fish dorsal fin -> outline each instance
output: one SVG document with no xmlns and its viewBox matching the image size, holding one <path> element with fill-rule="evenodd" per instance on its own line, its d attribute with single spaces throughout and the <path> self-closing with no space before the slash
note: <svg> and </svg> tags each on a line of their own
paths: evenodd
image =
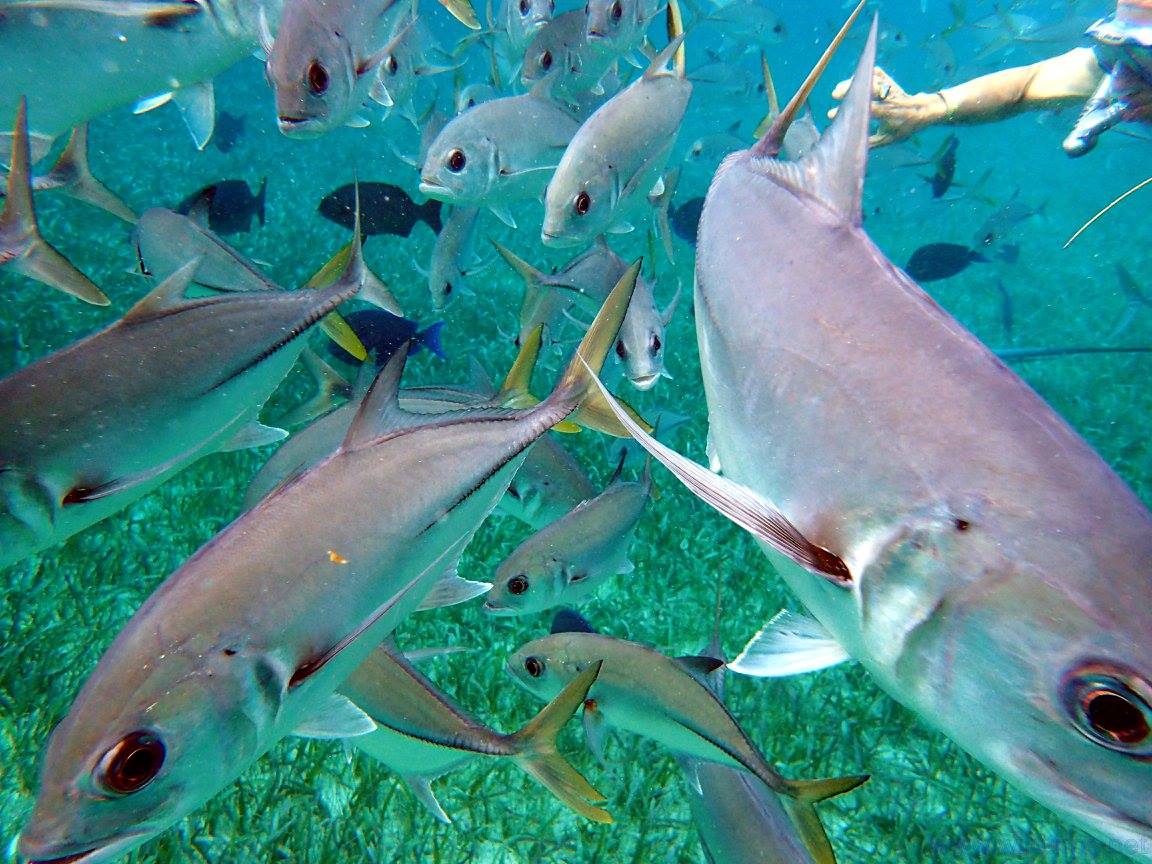
<svg viewBox="0 0 1152 864">
<path fill-rule="evenodd" d="M 343 451 L 353 451 L 377 441 L 389 431 L 416 425 L 421 421 L 419 417 L 403 410 L 398 401 L 399 386 L 408 353 L 406 344 L 400 347 L 380 372 L 366 394 L 341 446 Z"/>
<path fill-rule="evenodd" d="M 700 655 L 686 655 L 675 658 L 675 663 L 681 668 L 703 683 L 707 684 L 709 675 L 725 665 L 724 661 L 716 657 Z"/>
<path fill-rule="evenodd" d="M 187 289 L 191 283 L 204 256 L 199 256 L 186 263 L 166 278 L 151 291 L 128 310 L 121 320 L 125 323 L 132 323 L 150 319 L 162 314 L 180 305 Z"/>
<path fill-rule="evenodd" d="M 643 80 L 650 80 L 665 76 L 673 76 L 682 77 L 679 71 L 669 69 L 668 65 L 684 41 L 684 34 L 680 34 L 671 41 L 660 53 L 655 56 L 643 74 Z"/>
<path fill-rule="evenodd" d="M 862 223 L 861 203 L 868 146 L 872 80 L 876 49 L 877 22 L 874 18 L 868 41 L 859 61 L 848 93 L 835 118 L 815 147 L 798 162 L 782 162 L 773 158 L 761 160 L 758 167 L 793 187 L 812 195 L 839 216 L 856 226 Z M 788 113 L 787 108 L 753 150 L 754 155 L 774 157 L 782 143 L 788 124 L 781 123 Z"/>
</svg>

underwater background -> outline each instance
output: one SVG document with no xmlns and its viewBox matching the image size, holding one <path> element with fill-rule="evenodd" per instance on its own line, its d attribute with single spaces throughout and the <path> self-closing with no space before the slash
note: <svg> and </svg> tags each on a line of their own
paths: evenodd
<svg viewBox="0 0 1152 864">
<path fill-rule="evenodd" d="M 1076 112 L 1030 114 L 988 126 L 929 129 L 909 143 L 872 153 L 865 189 L 866 229 L 897 265 L 927 242 L 968 243 L 1011 200 L 1026 217 L 995 224 L 1019 255 L 997 256 L 925 289 L 992 348 L 1152 344 L 1152 307 L 1133 308 L 1116 275 L 1120 263 L 1150 291 L 1149 193 L 1128 200 L 1065 251 L 1062 244 L 1094 211 L 1152 172 L 1144 133 L 1106 135 L 1090 156 L 1070 161 L 1059 147 Z M 585 823 L 512 766 L 477 760 L 433 784 L 454 824 L 436 823 L 397 778 L 366 756 L 334 742 L 285 739 L 234 786 L 124 860 L 140 862 L 696 862 L 703 861 L 676 763 L 653 743 L 626 735 L 612 740 L 604 768 L 594 763 L 574 722 L 562 735 L 562 749 L 606 796 L 615 825 Z M 1121 862 L 1127 860 L 1017 792 L 882 693 L 858 666 L 845 665 L 816 674 L 766 681 L 729 676 L 726 703 L 771 762 L 790 778 L 871 773 L 864 788 L 819 807 L 840 862 Z M 4 860 L 15 861 L 15 837 L 32 808 L 43 745 L 107 645 L 157 584 L 239 513 L 245 488 L 272 449 L 208 456 L 127 510 L 0 574 L 0 827 Z M 92 171 L 137 210 L 174 204 L 209 183 L 228 178 L 268 181 L 267 224 L 228 240 L 283 285 L 299 285 L 347 240 L 347 232 L 316 213 L 321 197 L 353 179 L 394 183 L 416 193 L 417 173 L 395 153 L 415 154 L 420 136 L 401 117 L 300 142 L 280 135 L 260 62 L 247 59 L 216 80 L 217 108 L 245 118 L 244 131 L 231 151 L 197 150 L 172 107 L 136 116 L 124 108 L 91 122 Z M 656 491 L 631 552 L 636 571 L 616 578 L 580 609 L 599 630 L 677 654 L 696 653 L 711 637 L 716 580 L 722 581 L 720 635 L 729 657 L 777 610 L 799 606 L 751 540 L 656 470 Z M 759 49 L 766 50 L 782 100 L 792 94 L 847 13 L 841 0 L 761 0 L 784 27 L 749 35 L 744 53 L 713 54 L 722 22 L 703 25 L 687 37 L 689 76 L 696 88 L 672 161 L 683 166 L 675 204 L 702 195 L 723 153 L 748 144 L 767 107 L 760 83 Z M 374 236 L 364 247 L 368 263 L 423 325 L 442 318 L 446 361 L 424 352 L 412 358 L 405 384 L 467 381 L 473 356 L 498 380 L 511 364 L 522 282 L 490 249 L 492 237 L 545 271 L 570 257 L 539 244 L 540 206 L 518 208 L 519 231 L 484 214 L 474 246 L 484 266 L 470 280 L 475 292 L 434 313 L 423 275 L 435 236 L 420 223 L 409 238 Z M 126 225 L 70 198 L 37 196 L 42 233 L 112 298 L 112 308 L 91 307 L 0 268 L 0 374 L 7 374 L 109 323 L 146 292 Z M 1050 25 L 1036 41 L 1008 38 L 991 2 L 966 2 L 963 24 L 941 40 L 956 14 L 938 0 L 871 3 L 881 14 L 880 64 L 910 91 L 928 90 L 1083 45 L 1077 33 L 1112 7 L 1106 2 L 1017 2 L 1010 11 Z M 1148 503 L 1152 503 L 1150 354 L 1055 357 L 1014 366 Z M 547 630 L 551 615 L 489 618 L 475 602 L 411 617 L 396 634 L 401 647 L 462 646 L 472 650 L 436 659 L 423 670 L 476 717 L 506 732 L 520 727 L 540 706 L 503 671 L 508 653 Z M 674 264 L 651 254 L 644 231 L 613 242 L 624 258 L 647 254 L 662 306 L 680 285 L 685 292 L 665 343 L 672 376 L 647 393 L 621 390 L 646 417 L 665 412 L 688 419 L 667 437 L 674 448 L 703 463 L 706 421 L 691 307 L 693 247 L 676 237 Z M 492 516 L 464 555 L 460 575 L 483 581 L 530 530 L 509 517 Z M 563 439 L 602 488 L 615 468 L 615 443 L 592 431 Z M 959 137 L 955 185 L 943 199 L 933 198 L 923 164 L 952 132 Z M 833 84 L 849 75 L 864 31 L 858 27 L 813 95 L 813 109 L 822 127 Z M 295 371 L 262 413 L 270 424 L 310 392 L 307 377 Z M 426 14 L 448 49 L 465 32 L 437 6 Z M 548 390 L 571 345 L 544 357 L 536 391 Z M 483 77 L 485 58 L 473 57 L 464 80 Z"/>
</svg>

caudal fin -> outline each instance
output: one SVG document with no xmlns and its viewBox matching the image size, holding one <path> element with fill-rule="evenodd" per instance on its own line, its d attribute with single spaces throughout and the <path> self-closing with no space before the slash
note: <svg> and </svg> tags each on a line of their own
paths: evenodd
<svg viewBox="0 0 1152 864">
<path fill-rule="evenodd" d="M 603 661 L 598 661 L 575 678 L 521 730 L 508 737 L 518 753 L 513 758 L 518 766 L 548 789 L 561 801 L 577 813 L 593 821 L 608 824 L 614 820 L 606 810 L 594 805 L 603 802 L 607 799 L 586 780 L 556 749 L 556 736 L 585 700 L 600 671 Z"/>
<path fill-rule="evenodd" d="M 94 305 L 107 306 L 110 302 L 103 292 L 40 235 L 32 196 L 26 98 L 21 97 L 13 133 L 10 170 L 7 181 L 7 196 L 0 217 L 0 264 L 7 264 L 20 273 Z"/>
<path fill-rule="evenodd" d="M 137 216 L 127 204 L 93 175 L 90 169 L 88 158 L 88 124 L 84 123 L 74 128 L 64 150 L 47 176 L 50 185 L 59 187 L 61 192 L 105 211 L 127 222 L 135 224 Z"/>
</svg>

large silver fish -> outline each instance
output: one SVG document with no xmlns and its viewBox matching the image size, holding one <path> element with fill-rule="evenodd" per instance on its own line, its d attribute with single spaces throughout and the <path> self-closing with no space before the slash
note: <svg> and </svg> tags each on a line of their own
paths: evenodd
<svg viewBox="0 0 1152 864">
<path fill-rule="evenodd" d="M 97 864 L 127 851 L 159 833 L 229 784 L 277 741 L 297 729 L 341 738 L 374 732 L 377 725 L 349 699 L 335 695 L 336 688 L 419 603 L 441 573 L 453 565 L 525 456 L 523 451 L 550 428 L 573 413 L 589 422 L 607 408 L 591 397 L 587 361 L 597 368 L 611 347 L 635 280 L 638 263 L 624 276 L 550 397 L 529 409 L 471 409 L 431 418 L 405 413 L 395 399 L 406 353 L 399 351 L 378 378 L 339 450 L 238 518 L 171 575 L 133 617 L 102 658 L 48 744 L 36 805 L 19 839 L 19 854 L 38 862 Z"/>
<path fill-rule="evenodd" d="M 40 235 L 33 199 L 26 100 L 21 99 L 17 106 L 4 207 L 0 215 L 0 266 L 7 266 L 21 274 L 95 305 L 106 305 L 110 302 L 103 292 Z"/>
<path fill-rule="evenodd" d="M 756 534 L 773 563 L 808 608 L 885 690 L 1019 788 L 1137 861 L 1152 861 L 1152 589 L 1152 514 L 1080 436 L 1030 388 L 884 257 L 862 229 L 861 204 L 876 35 L 874 25 L 844 106 L 813 152 L 794 164 L 775 160 L 786 123 L 777 122 L 756 148 L 729 156 L 714 179 L 703 211 L 696 274 L 697 322 L 711 434 L 725 477 L 717 477 L 650 443 L 704 498 Z"/>
<path fill-rule="evenodd" d="M 261 407 L 292 366 L 304 345 L 302 337 L 317 321 L 360 290 L 359 260 L 338 280 L 323 290 L 243 292 L 187 300 L 183 296 L 197 265 L 195 260 L 171 275 L 113 325 L 0 379 L 0 567 L 60 542 L 128 505 L 198 458 L 214 451 L 277 441 L 287 433 L 261 426 L 256 420 Z"/>
<path fill-rule="evenodd" d="M 649 208 L 649 196 L 663 192 L 662 176 L 687 107 L 693 86 L 684 78 L 682 61 L 674 71 L 665 67 L 682 43 L 678 36 L 651 64 L 639 79 L 595 110 L 572 139 L 547 187 L 541 240 L 547 245 L 563 246 L 584 244 L 611 230 L 624 231 Z"/>
<path fill-rule="evenodd" d="M 411 664 L 389 639 L 350 674 L 339 690 L 370 717 L 376 726 L 374 731 L 351 739 L 353 745 L 398 773 L 420 801 L 440 822 L 452 822 L 432 791 L 431 781 L 480 757 L 509 758 L 578 813 L 597 822 L 613 821 L 605 810 L 587 802 L 603 802 L 605 798 L 557 752 L 555 736 L 582 704 L 599 669 L 590 668 L 572 682 L 518 733 L 500 734 L 472 717 Z"/>
<path fill-rule="evenodd" d="M 813 804 L 855 788 L 869 778 L 864 775 L 806 781 L 790 780 L 780 775 L 721 702 L 706 685 L 703 676 L 723 664 L 718 659 L 699 657 L 671 658 L 645 645 L 590 632 L 555 632 L 550 636 L 527 643 L 511 655 L 506 667 L 515 680 L 540 699 L 550 699 L 579 674 L 596 663 L 603 664 L 584 704 L 585 737 L 594 752 L 602 753 L 605 735 L 611 730 L 627 731 L 656 741 L 674 753 L 744 771 L 773 790 L 795 800 L 799 832 L 813 848 L 831 848 Z"/>
<path fill-rule="evenodd" d="M 496 615 L 525 615 L 556 607 L 573 605 L 593 595 L 611 576 L 632 572 L 633 566 L 627 555 L 649 498 L 651 486 L 647 472 L 641 482 L 614 482 L 596 497 L 583 501 L 571 511 L 527 538 L 499 565 L 484 605 L 484 611 Z"/>
<path fill-rule="evenodd" d="M 194 0 L 190 2 L 145 2 L 141 0 L 17 0 L 4 4 L 4 24 L 0 31 L 0 56 L 4 57 L 6 80 L 0 99 L 0 116 L 11 116 L 21 95 L 27 95 L 30 110 L 33 162 L 45 155 L 54 140 L 84 122 L 112 110 L 175 89 L 189 125 L 202 147 L 210 137 L 214 115 L 209 83 L 213 77 L 247 56 L 257 44 L 257 10 L 262 7 L 274 21 L 279 15 L 279 0 L 258 4 L 252 0 Z M 0 155 L 8 152 L 7 136 L 0 135 Z"/>
</svg>

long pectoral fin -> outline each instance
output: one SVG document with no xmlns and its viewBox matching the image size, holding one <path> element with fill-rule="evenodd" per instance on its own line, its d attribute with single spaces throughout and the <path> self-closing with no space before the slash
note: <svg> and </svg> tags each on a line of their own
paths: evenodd
<svg viewBox="0 0 1152 864">
<path fill-rule="evenodd" d="M 748 643 L 743 650 L 728 666 L 733 672 L 754 677 L 784 677 L 828 668 L 852 659 L 846 650 L 815 620 L 783 609 L 767 623 Z"/>
<path fill-rule="evenodd" d="M 416 611 L 424 611 L 451 606 L 466 602 L 486 593 L 492 588 L 492 583 L 465 579 L 459 576 L 453 568 L 438 580 L 418 607 Z"/>
<path fill-rule="evenodd" d="M 682 456 L 658 441 L 637 425 L 602 383 L 595 378 L 604 401 L 635 440 L 668 469 L 696 496 L 757 538 L 806 569 L 839 586 L 849 586 L 854 578 L 845 562 L 836 554 L 811 542 L 774 506 L 754 490 L 718 475 Z"/>
</svg>

